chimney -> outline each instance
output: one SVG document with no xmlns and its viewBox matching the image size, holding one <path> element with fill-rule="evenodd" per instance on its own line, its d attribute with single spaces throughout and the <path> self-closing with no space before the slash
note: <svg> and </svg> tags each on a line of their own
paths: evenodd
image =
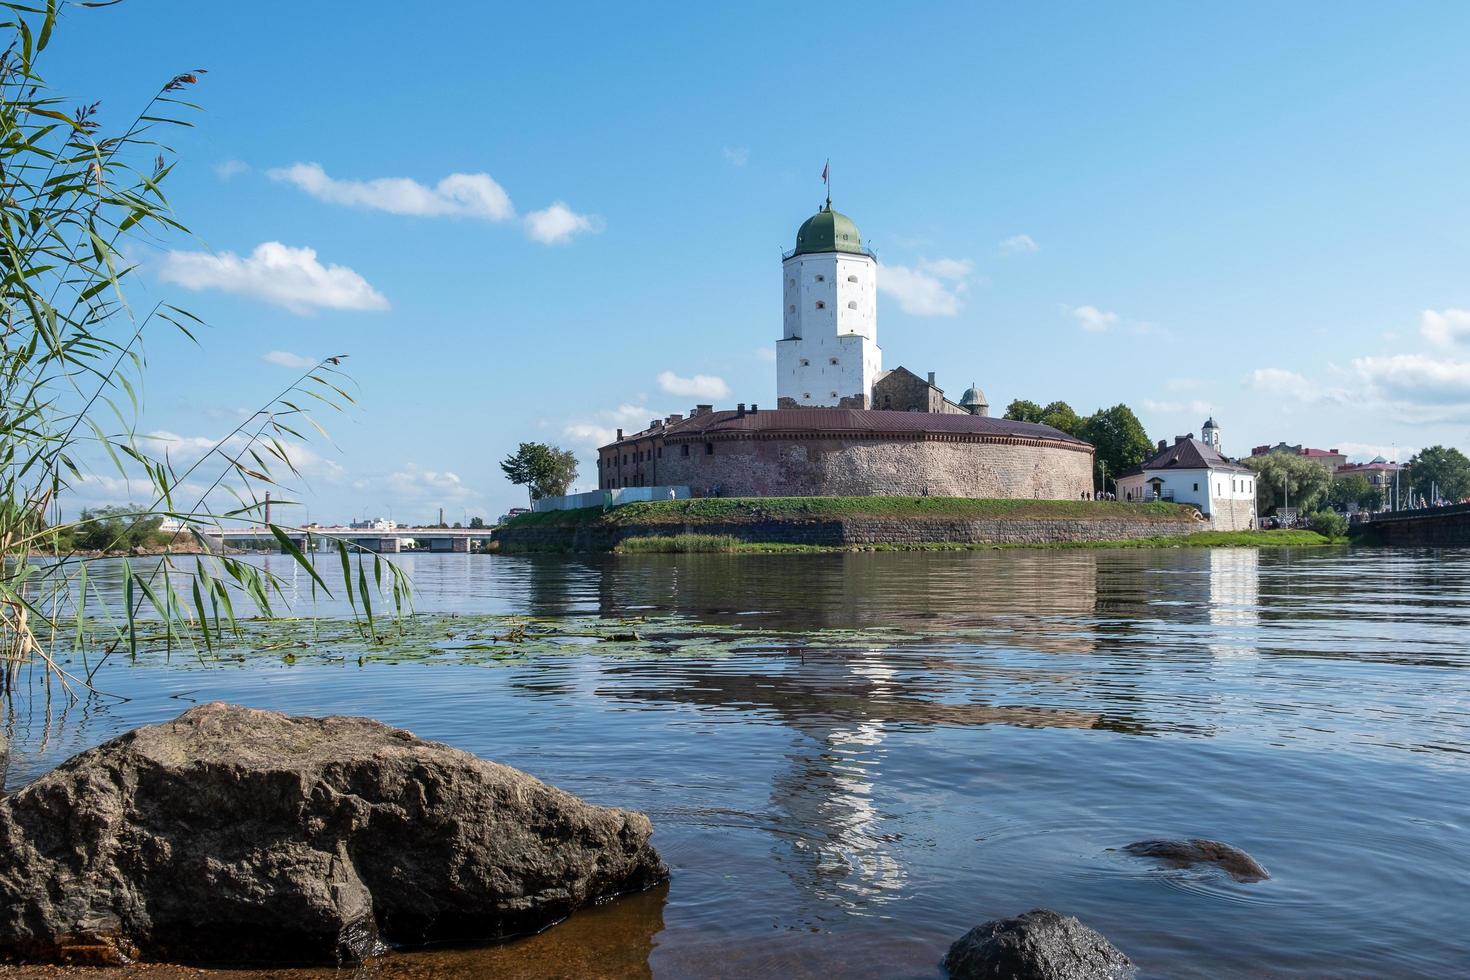
<svg viewBox="0 0 1470 980">
<path fill-rule="evenodd" d="M 750 407 L 750 413 L 755 414 L 758 410 L 758 406 L 753 402 Z"/>
<path fill-rule="evenodd" d="M 622 441 L 624 437 L 624 431 L 621 427 L 616 430 L 616 441 Z"/>
<path fill-rule="evenodd" d="M 713 406 L 710 404 L 700 404 L 695 407 L 694 414 L 699 415 L 710 414 L 713 410 Z"/>
<path fill-rule="evenodd" d="M 1191 435 L 1187 434 L 1183 435 L 1175 435 L 1175 445 L 1180 444 L 1186 441 L 1191 438 Z"/>
<path fill-rule="evenodd" d="M 927 381 L 930 386 L 935 386 L 936 375 L 934 371 L 927 372 Z"/>
<path fill-rule="evenodd" d="M 669 425 L 675 423 L 682 421 L 684 416 L 679 413 L 673 413 L 668 418 Z"/>
<path fill-rule="evenodd" d="M 655 418 L 655 419 L 650 420 L 649 429 L 654 429 L 660 426 L 660 420 Z"/>
<path fill-rule="evenodd" d="M 1158 451 L 1164 451 L 1167 447 L 1167 441 L 1163 439 L 1160 439 L 1157 444 Z"/>
<path fill-rule="evenodd" d="M 746 408 L 745 403 L 737 403 L 737 417 L 742 418 L 746 415 Z"/>
</svg>

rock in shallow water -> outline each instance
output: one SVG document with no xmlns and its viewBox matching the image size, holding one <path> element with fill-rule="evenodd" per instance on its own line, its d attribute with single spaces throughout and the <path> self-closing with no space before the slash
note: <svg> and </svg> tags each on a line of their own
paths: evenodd
<svg viewBox="0 0 1470 980">
<path fill-rule="evenodd" d="M 945 967 L 956 980 L 1127 980 L 1136 974 L 1132 962 L 1102 935 L 1084 925 L 1074 917 L 1062 915 L 1050 909 L 1037 908 L 1016 917 L 990 921 L 976 927 L 952 945 L 945 959 Z"/>
<path fill-rule="evenodd" d="M 1239 882 L 1253 882 L 1270 879 L 1266 869 L 1247 853 L 1231 845 L 1207 839 L 1178 840 L 1146 840 L 1127 845 L 1124 850 L 1132 854 L 1157 859 L 1172 867 L 1181 868 L 1204 864 L 1215 865 Z"/>
<path fill-rule="evenodd" d="M 360 717 L 302 718 L 220 704 L 194 708 L 171 722 L 144 727 L 79 755 L 0 802 L 0 955 L 30 959 L 120 962 L 135 958 L 181 962 L 303 963 L 357 959 L 391 943 L 497 939 L 542 928 L 591 901 L 661 882 L 668 873 L 649 841 L 652 826 L 643 814 L 588 804 L 519 771 Z"/>
</svg>

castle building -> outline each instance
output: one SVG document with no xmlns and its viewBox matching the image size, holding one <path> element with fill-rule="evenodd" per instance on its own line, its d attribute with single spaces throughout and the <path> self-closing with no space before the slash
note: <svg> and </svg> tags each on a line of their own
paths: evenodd
<svg viewBox="0 0 1470 980">
<path fill-rule="evenodd" d="M 832 209 L 830 199 L 798 229 L 795 248 L 782 255 L 783 332 L 777 344 L 776 409 L 763 411 L 753 404 L 719 412 L 711 404 L 651 421 L 646 430 L 618 437 L 598 452 L 599 487 L 688 486 L 695 496 L 933 495 L 984 498 L 1083 499 L 1093 492 L 1093 446 L 1050 426 L 990 417 L 986 395 L 973 383 L 957 404 L 946 398 L 932 371 L 923 377 L 901 366 L 885 372 L 877 339 L 877 262 L 850 218 Z"/>
</svg>

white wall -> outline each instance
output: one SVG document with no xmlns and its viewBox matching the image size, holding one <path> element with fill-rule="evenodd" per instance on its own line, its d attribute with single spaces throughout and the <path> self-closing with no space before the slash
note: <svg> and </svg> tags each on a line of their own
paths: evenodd
<svg viewBox="0 0 1470 980">
<path fill-rule="evenodd" d="M 1204 469 L 1162 469 L 1150 470 L 1118 480 L 1118 493 L 1121 499 L 1134 501 L 1147 499 L 1152 490 L 1151 480 L 1156 477 L 1162 481 L 1161 491 L 1167 496 L 1172 490 L 1174 502 L 1195 505 L 1207 516 L 1213 513 L 1215 502 L 1234 501 L 1255 501 L 1254 475 Z"/>
<path fill-rule="evenodd" d="M 777 395 L 805 406 L 833 406 L 854 395 L 870 396 L 873 383 L 881 369 L 881 351 L 876 342 L 876 263 L 870 256 L 841 253 L 795 255 L 783 263 L 783 339 L 777 342 Z"/>
</svg>

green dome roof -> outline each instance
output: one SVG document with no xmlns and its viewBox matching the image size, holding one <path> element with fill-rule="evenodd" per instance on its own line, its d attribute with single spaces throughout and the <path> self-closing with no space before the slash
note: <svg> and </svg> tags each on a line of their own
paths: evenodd
<svg viewBox="0 0 1470 980">
<path fill-rule="evenodd" d="M 813 253 L 837 252 L 864 253 L 860 233 L 854 222 L 847 216 L 831 209 L 830 202 L 799 227 L 793 255 Z"/>
</svg>

